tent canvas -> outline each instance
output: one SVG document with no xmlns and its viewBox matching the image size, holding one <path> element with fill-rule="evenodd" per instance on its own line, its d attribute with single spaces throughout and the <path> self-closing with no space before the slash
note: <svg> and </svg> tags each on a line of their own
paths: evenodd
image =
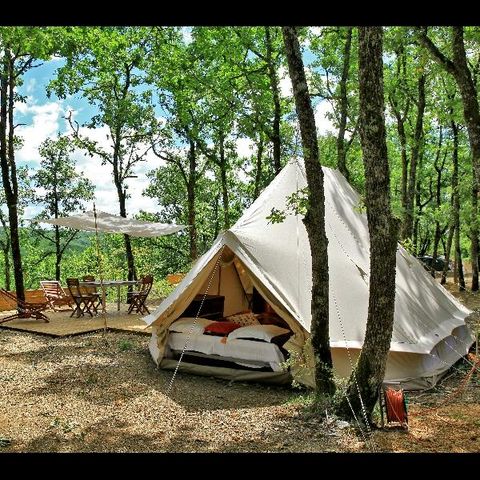
<svg viewBox="0 0 480 480">
<path fill-rule="evenodd" d="M 66 217 L 54 218 L 43 220 L 41 222 L 87 231 L 96 231 L 96 227 L 99 232 L 114 233 L 122 233 L 137 237 L 154 237 L 171 234 L 186 228 L 186 226 L 136 220 L 134 220 L 96 210 L 97 219 L 95 227 L 95 219 L 93 211 L 88 211 L 77 215 L 73 215 Z"/>
<path fill-rule="evenodd" d="M 207 252 L 200 258 L 178 286 L 144 321 L 154 327 L 149 349 L 156 364 L 170 368 L 172 362 L 164 358 L 169 325 L 179 317 L 197 293 L 225 295 L 225 316 L 246 307 L 245 293 L 251 293 L 254 287 L 283 319 L 288 323 L 294 334 L 284 347 L 301 361 L 291 367 L 291 375 L 305 385 L 313 385 L 312 357 L 308 344 L 311 316 L 311 258 L 308 236 L 300 216 L 290 215 L 280 224 L 270 224 L 267 218 L 273 208 L 284 210 L 287 196 L 307 186 L 304 167 L 300 161 L 291 161 L 245 212 L 231 229 L 222 233 Z M 397 253 L 395 319 L 385 378 L 386 382 L 400 384 L 405 388 L 422 388 L 434 384 L 453 363 L 467 353 L 474 337 L 464 321 L 470 312 L 427 273 L 419 261 L 398 244 Z M 368 308 L 369 258 L 369 237 L 366 215 L 360 211 L 358 195 L 338 171 L 324 167 L 327 235 L 329 261 L 330 337 L 335 373 L 346 378 L 350 374 L 363 342 Z"/>
</svg>

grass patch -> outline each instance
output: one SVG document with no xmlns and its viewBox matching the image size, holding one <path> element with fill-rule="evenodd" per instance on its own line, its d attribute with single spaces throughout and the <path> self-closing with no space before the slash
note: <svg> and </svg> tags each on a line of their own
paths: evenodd
<svg viewBox="0 0 480 480">
<path fill-rule="evenodd" d="M 118 344 L 118 347 L 121 352 L 131 351 L 135 348 L 134 347 L 133 343 L 129 340 L 120 340 Z"/>
</svg>

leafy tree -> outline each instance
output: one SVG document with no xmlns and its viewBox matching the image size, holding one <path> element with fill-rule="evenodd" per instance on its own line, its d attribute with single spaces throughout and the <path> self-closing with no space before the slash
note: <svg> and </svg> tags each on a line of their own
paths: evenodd
<svg viewBox="0 0 480 480">
<path fill-rule="evenodd" d="M 79 210 L 84 211 L 84 202 L 94 199 L 94 186 L 87 178 L 83 177 L 83 172 L 78 173 L 75 168 L 75 161 L 70 157 L 76 148 L 72 139 L 66 136 L 60 136 L 55 140 L 47 139 L 40 145 L 39 152 L 42 158 L 40 169 L 34 174 L 34 184 L 42 193 L 36 195 L 36 202 L 43 204 L 44 208 L 36 219 L 59 218 Z M 35 232 L 53 244 L 55 252 L 46 252 L 55 254 L 55 279 L 61 281 L 61 266 L 62 258 L 67 248 L 77 234 L 78 230 L 60 228 L 58 225 L 54 225 L 53 236 L 46 230 L 39 229 Z"/>
<path fill-rule="evenodd" d="M 456 26 L 449 28 L 452 55 L 451 59 L 436 45 L 428 35 L 428 31 L 426 27 L 417 28 L 418 39 L 434 60 L 453 76 L 458 86 L 462 98 L 465 124 L 468 130 L 472 159 L 473 172 L 472 199 L 471 240 L 472 286 L 472 291 L 479 291 L 479 269 L 478 258 L 480 253 L 478 225 L 478 196 L 480 189 L 480 112 L 477 88 L 475 79 L 479 64 L 478 58 L 476 64 L 472 67 L 467 56 L 464 38 L 464 26 Z"/>
<path fill-rule="evenodd" d="M 312 95 L 330 103 L 333 109 L 332 119 L 338 130 L 336 141 L 337 156 L 335 165 L 346 178 L 350 181 L 350 174 L 347 159 L 348 153 L 356 137 L 358 117 L 358 103 L 355 85 L 358 70 L 356 58 L 357 41 L 354 35 L 354 27 L 323 27 L 319 35 L 310 34 L 310 49 L 316 56 L 312 63 Z"/>
<path fill-rule="evenodd" d="M 151 89 L 145 88 L 145 79 L 142 70 L 148 54 L 150 29 L 133 27 L 74 28 L 70 34 L 70 51 L 67 51 L 67 63 L 58 70 L 57 77 L 50 84 L 50 91 L 54 91 L 60 98 L 65 98 L 67 94 L 80 93 L 92 105 L 98 109 L 98 113 L 82 126 L 91 129 L 105 127 L 108 132 L 106 144 L 91 139 L 86 131 L 82 132 L 78 123 L 73 119 L 72 112 L 68 117 L 78 147 L 87 151 L 90 156 L 99 155 L 102 165 L 109 164 L 112 168 L 112 175 L 117 195 L 120 216 L 127 217 L 127 179 L 133 176 L 138 165 L 146 160 L 146 155 L 150 149 L 149 140 L 156 125 Z M 130 236 L 124 235 L 129 281 L 136 277 L 135 265 Z"/>
<path fill-rule="evenodd" d="M 383 33 L 381 27 L 359 27 L 359 82 L 360 104 L 360 135 L 365 165 L 366 193 L 365 199 L 370 237 L 370 263 L 369 304 L 366 331 L 362 349 L 356 366 L 350 377 L 347 391 L 338 408 L 342 415 L 349 417 L 354 413 L 358 416 L 363 415 L 368 422 L 378 397 L 378 392 L 383 380 L 393 329 L 395 298 L 395 278 L 397 238 L 397 227 L 390 208 L 390 184 L 384 113 L 384 93 L 383 84 L 382 41 Z"/>
<path fill-rule="evenodd" d="M 4 277 L 4 283 L 5 289 L 10 290 L 11 288 L 11 244 L 9 227 L 8 222 L 8 216 L 0 207 L 0 223 L 2 228 L 0 236 L 0 246 L 3 255 Z M 18 202 L 18 211 L 19 215 L 22 215 L 24 210 L 31 201 L 34 196 L 29 175 L 29 171 L 28 167 L 18 167 L 17 171 L 18 193 L 19 191 Z M 0 178 L 0 205 L 7 205 L 7 203 L 2 181 Z"/>
<path fill-rule="evenodd" d="M 290 77 L 292 81 L 295 103 L 301 131 L 307 182 L 307 212 L 304 218 L 304 223 L 308 234 L 312 258 L 312 268 L 311 333 L 315 362 L 315 378 L 317 392 L 327 395 L 332 395 L 336 389 L 333 380 L 333 367 L 329 341 L 329 289 L 328 256 L 327 250 L 328 242 L 325 230 L 325 203 L 323 181 L 323 172 L 320 163 L 314 115 L 311 103 L 298 39 L 295 27 L 282 27 Z"/>
<path fill-rule="evenodd" d="M 30 69 L 38 65 L 34 61 L 48 59 L 56 51 L 57 45 L 56 29 L 52 28 L 41 29 L 32 27 L 0 27 L 0 163 L 2 174 L 3 187 L 8 210 L 8 219 L 10 235 L 10 247 L 12 252 L 16 295 L 20 299 L 25 300 L 22 262 L 19 235 L 19 190 L 17 168 L 15 157 L 15 146 L 18 141 L 15 135 L 16 126 L 14 119 L 15 102 L 25 100 L 16 93 L 16 89 L 22 84 L 22 76 Z"/>
</svg>

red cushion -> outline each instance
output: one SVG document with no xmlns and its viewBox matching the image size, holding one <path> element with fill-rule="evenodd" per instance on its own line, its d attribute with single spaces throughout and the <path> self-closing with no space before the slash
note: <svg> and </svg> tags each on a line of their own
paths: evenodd
<svg viewBox="0 0 480 480">
<path fill-rule="evenodd" d="M 212 323 L 205 327 L 204 332 L 205 333 L 218 334 L 223 335 L 227 335 L 234 330 L 242 326 L 233 322 L 220 321 Z"/>
</svg>

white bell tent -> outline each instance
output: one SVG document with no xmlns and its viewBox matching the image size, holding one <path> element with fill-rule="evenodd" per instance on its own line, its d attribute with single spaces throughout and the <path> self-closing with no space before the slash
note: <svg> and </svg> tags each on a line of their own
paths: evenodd
<svg viewBox="0 0 480 480">
<path fill-rule="evenodd" d="M 144 321 L 154 328 L 149 348 L 153 358 L 161 367 L 172 368 L 176 362 L 164 359 L 169 325 L 179 318 L 197 294 L 219 294 L 225 297 L 224 316 L 249 308 L 248 299 L 254 287 L 279 315 L 287 322 L 294 334 L 284 346 L 298 361 L 291 369 L 290 374 L 300 382 L 313 386 L 312 352 L 307 347 L 311 321 L 311 256 L 308 238 L 301 216 L 289 215 L 283 223 L 271 224 L 267 219 L 273 208 L 284 210 L 287 196 L 307 186 L 303 162 L 291 161 L 245 212 L 232 228 L 220 235 L 209 250 L 200 258 L 178 286 Z M 398 244 L 397 253 L 395 318 L 385 381 L 399 384 L 405 388 L 423 388 L 432 385 L 461 357 L 466 354 L 474 339 L 464 320 L 470 312 L 428 274 L 419 261 Z M 359 196 L 338 171 L 323 167 L 325 179 L 326 229 L 328 239 L 330 311 L 330 341 L 336 375 L 348 377 L 362 346 L 366 325 L 369 291 L 369 236 L 366 216 L 359 207 Z M 215 369 L 202 369 L 197 365 L 193 370 L 201 374 L 215 374 Z"/>
</svg>

